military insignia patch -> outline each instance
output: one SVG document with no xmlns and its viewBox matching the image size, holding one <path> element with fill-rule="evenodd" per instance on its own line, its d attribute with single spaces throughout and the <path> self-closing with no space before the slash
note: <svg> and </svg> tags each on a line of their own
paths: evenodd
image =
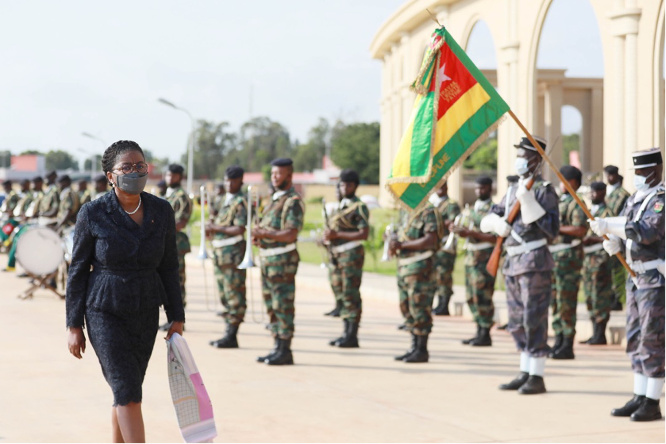
<svg viewBox="0 0 666 444">
<path fill-rule="evenodd" d="M 655 202 L 654 207 L 653 206 L 654 211 L 658 213 L 662 211 L 664 208 L 664 203 L 662 202 Z"/>
</svg>

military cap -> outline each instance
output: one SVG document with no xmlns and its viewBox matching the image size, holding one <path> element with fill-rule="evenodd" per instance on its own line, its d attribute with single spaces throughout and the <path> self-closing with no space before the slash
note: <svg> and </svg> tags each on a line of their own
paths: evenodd
<svg viewBox="0 0 666 444">
<path fill-rule="evenodd" d="M 46 175 L 46 177 L 57 176 L 57 172 L 56 170 L 53 170 L 49 171 Z"/>
<path fill-rule="evenodd" d="M 595 181 L 597 182 L 592 182 L 590 185 L 590 189 L 594 191 L 606 190 L 606 184 L 603 182 Z"/>
<path fill-rule="evenodd" d="M 288 158 L 276 158 L 278 159 L 274 159 L 271 163 L 272 166 L 285 167 L 294 165 L 292 159 Z"/>
<path fill-rule="evenodd" d="M 103 174 L 97 174 L 93 179 L 94 182 L 99 183 L 106 182 L 107 180 L 106 176 Z"/>
<path fill-rule="evenodd" d="M 608 165 L 604 167 L 604 172 L 608 174 L 617 175 L 619 174 L 619 171 L 617 166 L 612 165 Z"/>
<path fill-rule="evenodd" d="M 659 148 L 651 148 L 646 150 L 637 151 L 632 154 L 633 164 L 633 169 L 647 168 L 663 164 L 661 152 Z"/>
<path fill-rule="evenodd" d="M 565 179 L 570 180 L 575 179 L 580 183 L 582 179 L 582 175 L 581 171 L 577 168 L 573 166 L 569 165 L 565 165 L 560 168 L 560 172 Z"/>
<path fill-rule="evenodd" d="M 2 185 L 4 186 L 8 186 L 11 187 L 12 185 L 12 181 L 8 179 L 4 181 L 3 181 Z"/>
<path fill-rule="evenodd" d="M 37 176 L 32 179 L 32 181 L 33 183 L 38 182 L 43 182 L 43 178 L 41 176 Z"/>
<path fill-rule="evenodd" d="M 512 184 L 514 183 L 518 183 L 519 179 L 519 176 L 517 175 L 510 175 L 506 177 L 507 181 Z"/>
<path fill-rule="evenodd" d="M 493 181 L 489 176 L 484 175 L 476 178 L 475 183 L 481 185 L 492 185 Z"/>
<path fill-rule="evenodd" d="M 72 182 L 70 176 L 65 174 L 65 175 L 60 176 L 57 181 L 58 183 L 62 183 L 68 181 Z"/>
<path fill-rule="evenodd" d="M 184 168 L 182 165 L 178 164 L 170 164 L 167 169 L 170 172 L 173 174 L 178 174 L 183 175 L 184 173 Z"/>
<path fill-rule="evenodd" d="M 360 182 L 359 176 L 357 172 L 351 169 L 345 169 L 340 172 L 340 182 L 354 183 L 358 185 Z"/>
<path fill-rule="evenodd" d="M 231 166 L 229 166 L 225 171 L 225 176 L 230 179 L 233 179 L 242 178 L 244 174 L 244 171 L 242 167 L 235 165 Z"/>
<path fill-rule="evenodd" d="M 520 143 L 513 146 L 517 148 L 522 148 L 536 152 L 538 151 L 533 145 L 531 141 L 526 137 L 522 137 Z M 534 139 L 541 147 L 544 151 L 546 149 L 547 143 L 544 139 L 536 136 L 533 136 Z"/>
</svg>

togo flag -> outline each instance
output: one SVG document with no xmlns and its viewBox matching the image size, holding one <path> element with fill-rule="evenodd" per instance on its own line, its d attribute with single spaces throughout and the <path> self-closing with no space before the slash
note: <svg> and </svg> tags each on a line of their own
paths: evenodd
<svg viewBox="0 0 666 444">
<path fill-rule="evenodd" d="M 440 186 L 454 169 L 462 163 L 471 153 L 498 125 L 509 108 L 494 88 L 444 28 L 440 27 L 433 33 L 418 75 L 411 87 L 417 94 L 409 124 L 402 138 L 386 187 L 402 206 L 412 210 L 420 207 L 433 190 Z"/>
</svg>

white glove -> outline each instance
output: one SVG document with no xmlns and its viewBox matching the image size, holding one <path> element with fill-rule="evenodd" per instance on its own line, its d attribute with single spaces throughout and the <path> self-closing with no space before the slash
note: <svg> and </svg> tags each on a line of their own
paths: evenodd
<svg viewBox="0 0 666 444">
<path fill-rule="evenodd" d="M 520 201 L 521 207 L 521 215 L 523 223 L 527 225 L 540 219 L 546 212 L 537 201 L 533 190 L 529 190 L 521 183 L 516 190 L 516 198 Z"/>
<path fill-rule="evenodd" d="M 622 243 L 619 237 L 613 235 L 609 235 L 609 240 L 604 240 L 602 244 L 607 253 L 611 256 L 613 256 L 618 253 L 622 250 Z"/>
<path fill-rule="evenodd" d="M 511 226 L 502 218 L 496 214 L 492 213 L 487 215 L 482 219 L 480 223 L 480 230 L 486 233 L 494 232 L 501 237 L 506 238 L 510 234 L 511 230 Z"/>
<path fill-rule="evenodd" d="M 626 240 L 626 234 L 625 229 L 627 218 L 623 216 L 621 217 L 595 218 L 594 220 L 587 219 L 593 232 L 599 236 L 610 234 Z"/>
</svg>

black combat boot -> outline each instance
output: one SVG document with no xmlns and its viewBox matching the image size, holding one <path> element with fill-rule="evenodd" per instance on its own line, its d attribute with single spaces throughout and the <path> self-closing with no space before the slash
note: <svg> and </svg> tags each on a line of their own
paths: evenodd
<svg viewBox="0 0 666 444">
<path fill-rule="evenodd" d="M 561 348 L 563 341 L 563 335 L 562 333 L 558 333 L 555 337 L 555 342 L 551 348 L 549 353 L 548 356 L 552 358 L 554 353 Z"/>
<path fill-rule="evenodd" d="M 335 308 L 328 312 L 324 314 L 326 316 L 339 317 L 342 307 L 342 303 L 337 301 L 336 300 L 336 304 Z"/>
<path fill-rule="evenodd" d="M 582 341 L 579 341 L 579 344 L 589 344 L 594 338 L 597 334 L 597 322 L 596 324 L 594 320 L 592 320 L 593 333 L 591 337 L 586 340 Z"/>
<path fill-rule="evenodd" d="M 276 353 L 266 359 L 265 363 L 269 365 L 294 365 L 292 353 L 290 348 L 291 342 L 291 338 L 285 339 L 278 338 L 278 349 Z"/>
<path fill-rule="evenodd" d="M 238 325 L 227 324 L 226 335 L 219 339 L 214 341 L 210 341 L 210 345 L 217 348 L 238 348 L 239 346 L 237 340 L 237 334 L 239 327 Z"/>
<path fill-rule="evenodd" d="M 277 336 L 274 339 L 274 346 L 272 350 L 266 355 L 257 357 L 256 360 L 257 362 L 264 363 L 266 359 L 267 359 L 273 356 L 278 350 L 278 345 L 279 345 Z"/>
<path fill-rule="evenodd" d="M 450 316 L 449 307 L 450 296 L 439 295 L 439 299 L 438 304 L 432 311 L 432 315 Z"/>
<path fill-rule="evenodd" d="M 471 343 L 476 340 L 479 336 L 481 331 L 481 328 L 478 324 L 477 327 L 476 335 L 468 339 L 462 340 L 461 342 L 462 344 L 467 345 Z"/>
<path fill-rule="evenodd" d="M 499 387 L 500 390 L 518 390 L 521 386 L 527 382 L 529 375 L 527 372 L 522 372 L 508 383 L 502 384 Z"/>
<path fill-rule="evenodd" d="M 611 416 L 624 417 L 628 417 L 638 410 L 644 402 L 647 396 L 641 395 L 637 395 L 635 394 L 633 398 L 626 403 L 623 407 L 613 409 L 611 412 Z"/>
<path fill-rule="evenodd" d="M 521 394 L 540 394 L 546 392 L 544 381 L 542 376 L 533 375 L 529 375 L 527 381 L 517 390 Z"/>
<path fill-rule="evenodd" d="M 622 308 L 622 303 L 620 300 L 620 295 L 616 293 L 614 301 L 612 304 L 611 309 L 611 311 L 622 311 L 623 307 Z"/>
<path fill-rule="evenodd" d="M 607 339 L 605 334 L 607 322 L 607 320 L 595 323 L 594 329 L 594 333 L 593 337 L 589 339 L 587 343 L 590 345 L 607 345 Z"/>
<path fill-rule="evenodd" d="M 490 335 L 490 328 L 481 327 L 479 334 L 476 339 L 471 342 L 470 341 L 470 345 L 475 346 L 492 346 L 492 341 Z"/>
<path fill-rule="evenodd" d="M 631 421 L 649 421 L 658 420 L 662 418 L 659 404 L 659 400 L 652 399 L 647 397 L 646 396 L 642 404 L 630 417 Z"/>
<path fill-rule="evenodd" d="M 411 332 L 412 341 L 410 349 L 409 349 L 403 354 L 395 357 L 394 359 L 397 361 L 401 361 L 405 358 L 410 355 L 416 350 L 417 342 L 417 336 L 412 333 Z"/>
<path fill-rule="evenodd" d="M 333 340 L 329 341 L 329 345 L 334 346 L 338 346 L 339 344 L 344 338 L 347 333 L 348 329 L 348 323 L 349 323 L 347 319 L 343 319 L 343 332 L 341 336 Z"/>
<path fill-rule="evenodd" d="M 564 360 L 568 360 L 576 358 L 573 351 L 573 338 L 568 338 L 564 337 L 562 341 L 562 345 L 557 349 L 549 356 L 553 359 Z"/>
<path fill-rule="evenodd" d="M 347 320 L 347 328 L 345 334 L 340 342 L 336 345 L 341 348 L 359 348 L 358 337 L 358 331 L 359 323 L 355 323 Z"/>
<path fill-rule="evenodd" d="M 423 363 L 428 362 L 429 358 L 429 353 L 427 349 L 428 335 L 416 335 L 416 349 L 410 354 L 403 359 L 403 362 L 410 363 Z"/>
</svg>

